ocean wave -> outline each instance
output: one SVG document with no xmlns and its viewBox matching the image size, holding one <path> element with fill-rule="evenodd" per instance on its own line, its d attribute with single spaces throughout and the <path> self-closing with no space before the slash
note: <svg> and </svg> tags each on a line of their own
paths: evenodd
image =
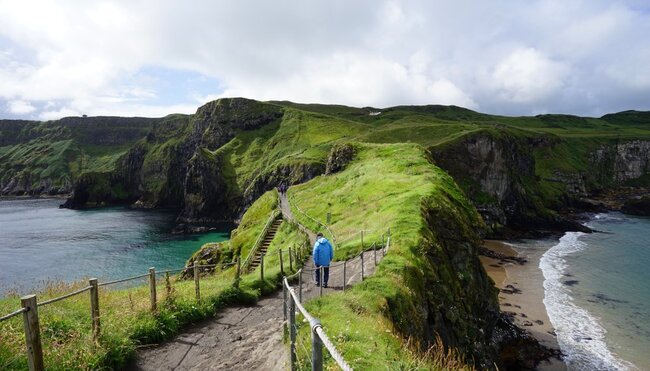
<svg viewBox="0 0 650 371">
<path fill-rule="evenodd" d="M 545 278 L 544 282 L 545 294 L 544 303 L 547 309 L 549 317 L 556 330 L 558 342 L 562 351 L 566 355 L 565 360 L 570 369 L 581 370 L 634 370 L 638 369 L 632 364 L 619 358 L 608 349 L 605 340 L 606 331 L 588 311 L 574 304 L 570 289 L 561 282 L 568 267 L 564 257 L 586 249 L 588 245 L 580 240 L 583 232 L 567 232 L 556 245 L 543 254 L 539 264 Z"/>
</svg>

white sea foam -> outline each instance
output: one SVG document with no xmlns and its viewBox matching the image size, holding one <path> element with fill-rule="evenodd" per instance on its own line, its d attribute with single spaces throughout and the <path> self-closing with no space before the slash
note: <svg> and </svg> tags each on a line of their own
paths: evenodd
<svg viewBox="0 0 650 371">
<path fill-rule="evenodd" d="M 589 247 L 579 239 L 585 233 L 579 232 L 567 232 L 558 243 L 547 251 L 542 257 L 539 264 L 545 278 L 544 284 L 545 292 L 544 303 L 547 309 L 549 317 L 556 330 L 558 342 L 562 351 L 566 356 L 565 360 L 570 369 L 581 370 L 637 370 L 635 366 L 618 358 L 608 348 L 605 341 L 606 330 L 599 324 L 597 319 L 584 309 L 576 305 L 571 296 L 570 288 L 561 282 L 567 269 L 566 256 L 583 250 Z"/>
</svg>

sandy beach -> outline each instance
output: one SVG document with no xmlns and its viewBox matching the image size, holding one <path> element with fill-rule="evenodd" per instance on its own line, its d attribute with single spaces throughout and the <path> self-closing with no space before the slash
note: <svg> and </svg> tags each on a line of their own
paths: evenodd
<svg viewBox="0 0 650 371">
<path fill-rule="evenodd" d="M 539 261 L 543 252 L 528 252 L 525 256 L 519 253 L 510 245 L 501 241 L 487 240 L 483 246 L 499 254 L 511 257 L 525 258 L 528 262 L 522 263 L 484 256 L 479 257 L 490 277 L 494 280 L 495 284 L 501 291 L 499 295 L 500 306 L 502 311 L 512 316 L 516 325 L 529 332 L 541 343 L 550 348 L 559 349 L 553 326 L 550 322 L 544 303 L 543 273 L 539 267 Z M 548 362 L 541 363 L 538 368 L 542 370 L 567 370 L 565 365 L 561 360 L 553 359 Z"/>
</svg>

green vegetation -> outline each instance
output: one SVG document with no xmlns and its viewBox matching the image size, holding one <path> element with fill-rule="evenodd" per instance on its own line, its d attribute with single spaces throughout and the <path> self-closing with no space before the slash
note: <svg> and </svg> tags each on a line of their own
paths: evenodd
<svg viewBox="0 0 650 371">
<path fill-rule="evenodd" d="M 448 321 L 453 322 L 456 334 L 446 334 L 448 343 L 454 343 L 466 350 L 465 343 L 479 340 L 478 328 L 471 322 L 485 316 L 482 312 L 496 303 L 496 294 L 484 274 L 473 249 L 478 240 L 475 230 L 481 227 L 480 217 L 449 176 L 431 164 L 424 149 L 416 145 L 378 145 L 356 144 L 357 158 L 342 172 L 313 180 L 290 189 L 289 193 L 293 203 L 310 215 L 323 217 L 328 211 L 332 213 L 332 228 L 337 236 L 363 229 L 370 230 L 368 238 L 376 241 L 388 226 L 392 230 L 391 248 L 374 275 L 350 290 L 313 300 L 306 307 L 321 320 L 327 333 L 333 337 L 338 348 L 354 369 L 458 369 L 458 356 L 441 357 L 454 365 L 437 363 L 422 356 L 422 347 L 411 353 L 405 339 L 417 339 L 423 342 L 424 349 L 437 343 L 430 328 Z M 337 247 L 336 257 L 341 260 L 359 251 L 360 244 L 351 242 Z M 295 210 L 294 215 L 304 224 L 312 228 L 318 228 L 313 221 Z M 427 323 L 426 315 L 442 315 L 438 324 Z M 300 330 L 301 341 L 308 341 L 308 325 Z M 423 305 L 431 309 L 428 314 L 421 311 Z M 449 239 L 454 238 L 465 242 L 456 244 Z M 464 301 L 466 306 L 463 310 L 457 305 Z M 479 351 L 474 357 L 486 356 Z"/>
<path fill-rule="evenodd" d="M 262 231 L 270 216 L 273 211 L 278 208 L 278 196 L 277 191 L 273 190 L 265 193 L 249 208 L 242 218 L 241 222 L 237 228 L 232 233 L 232 238 L 227 244 L 228 248 L 236 255 L 241 255 L 243 260 L 248 254 L 251 248 Z"/>
<path fill-rule="evenodd" d="M 290 169 L 291 181 L 298 182 L 307 177 L 307 173 L 323 172 L 330 148 L 335 142 L 354 139 L 367 129 L 365 125 L 328 116 L 303 112 L 289 109 L 285 111 L 282 119 L 258 129 L 241 132 L 225 145 L 213 151 L 205 150 L 206 156 L 220 163 L 227 186 L 228 198 L 234 200 L 254 193 L 256 188 L 277 176 L 278 169 Z"/>
</svg>

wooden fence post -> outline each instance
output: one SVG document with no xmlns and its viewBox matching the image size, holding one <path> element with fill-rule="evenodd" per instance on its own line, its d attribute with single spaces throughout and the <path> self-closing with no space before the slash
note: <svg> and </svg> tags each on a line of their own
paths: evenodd
<svg viewBox="0 0 650 371">
<path fill-rule="evenodd" d="M 239 284 L 241 272 L 241 261 L 240 257 L 237 257 L 236 275 L 235 278 L 235 287 L 239 288 Z"/>
<path fill-rule="evenodd" d="M 283 291 L 283 319 L 285 322 L 286 324 L 287 316 L 287 286 L 285 281 L 286 277 L 283 277 L 282 283 Z"/>
<path fill-rule="evenodd" d="M 318 319 L 314 319 L 315 324 L 312 325 L 311 333 L 312 347 L 312 371 L 322 371 L 323 367 L 323 351 L 322 349 L 323 345 L 322 341 L 316 331 L 315 332 L 316 327 L 320 325 L 320 321 Z"/>
<path fill-rule="evenodd" d="M 22 307 L 26 310 L 23 314 L 24 330 L 27 350 L 28 364 L 30 371 L 40 371 L 44 370 L 44 366 L 42 348 L 40 334 L 40 330 L 37 305 L 37 300 L 36 295 L 28 295 L 21 298 Z"/>
<path fill-rule="evenodd" d="M 288 247 L 289 257 L 289 259 L 290 271 L 293 272 L 293 258 L 292 251 L 291 247 Z"/>
<path fill-rule="evenodd" d="M 291 370 L 293 371 L 297 370 L 296 340 L 296 333 L 295 304 L 293 296 L 289 295 L 289 322 L 290 344 L 290 358 Z"/>
<path fill-rule="evenodd" d="M 93 340 L 97 343 L 99 338 L 100 332 L 100 316 L 99 301 L 98 278 L 93 278 L 89 280 L 90 287 L 90 296 L 91 312 L 93 335 Z"/>
<path fill-rule="evenodd" d="M 362 250 L 361 255 L 361 276 L 362 282 L 364 279 L 364 253 Z"/>
<path fill-rule="evenodd" d="M 280 265 L 281 273 L 284 274 L 283 257 L 282 250 L 280 247 L 279 251 L 279 255 Z"/>
<path fill-rule="evenodd" d="M 373 247 L 374 259 L 375 267 L 377 264 L 377 250 L 375 245 L 373 242 Z"/>
<path fill-rule="evenodd" d="M 195 260 L 193 267 L 194 278 L 195 288 L 195 294 L 197 303 L 200 303 L 201 299 L 200 292 L 200 275 L 199 266 Z"/>
<path fill-rule="evenodd" d="M 157 307 L 156 290 L 156 277 L 155 268 L 150 266 L 149 271 L 149 277 L 150 291 L 151 311 L 156 311 Z"/>
<path fill-rule="evenodd" d="M 298 278 L 299 294 L 298 292 L 299 297 L 299 301 L 302 302 L 302 290 L 303 286 L 302 281 L 302 267 L 299 271 Z"/>
<path fill-rule="evenodd" d="M 264 279 L 264 254 L 261 254 L 260 259 L 260 277 L 263 282 Z"/>
<path fill-rule="evenodd" d="M 169 272 L 166 272 L 165 275 L 165 280 L 166 296 L 166 300 L 169 301 L 171 300 L 172 293 L 172 289 Z"/>
<path fill-rule="evenodd" d="M 346 289 L 347 273 L 347 260 L 344 260 L 343 263 L 343 291 L 347 290 Z"/>
</svg>

